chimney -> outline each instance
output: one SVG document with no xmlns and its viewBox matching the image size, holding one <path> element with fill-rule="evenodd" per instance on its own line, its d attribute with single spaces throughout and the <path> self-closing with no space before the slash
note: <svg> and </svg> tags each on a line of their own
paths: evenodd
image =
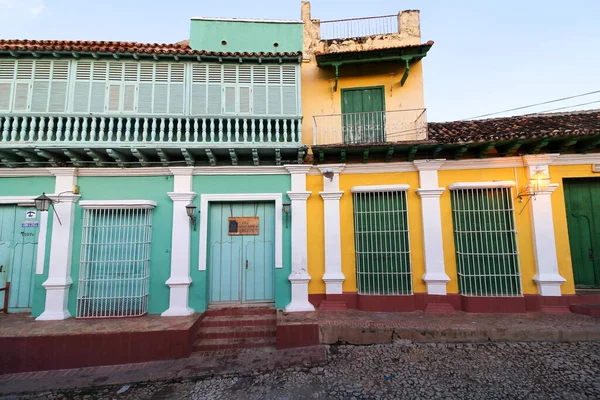
<svg viewBox="0 0 600 400">
<path fill-rule="evenodd" d="M 411 39 L 416 39 L 419 44 L 421 40 L 420 23 L 420 14 L 419 10 L 407 10 L 401 11 L 398 15 L 398 20 L 399 32 L 402 38 Z"/>
</svg>

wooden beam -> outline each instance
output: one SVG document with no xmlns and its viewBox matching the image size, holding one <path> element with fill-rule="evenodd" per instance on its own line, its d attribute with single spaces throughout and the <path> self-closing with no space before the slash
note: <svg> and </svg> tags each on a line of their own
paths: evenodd
<svg viewBox="0 0 600 400">
<path fill-rule="evenodd" d="M 282 160 L 281 157 L 281 149 L 277 149 L 279 148 L 275 149 L 275 159 L 276 165 L 281 165 Z"/>
<path fill-rule="evenodd" d="M 501 157 L 505 157 L 517 151 L 522 144 L 524 140 L 515 140 L 503 145 L 496 145 L 496 150 L 497 148 L 498 153 Z"/>
<path fill-rule="evenodd" d="M 364 148 L 363 151 L 362 159 L 362 163 L 365 164 L 368 162 L 369 154 L 369 148 Z"/>
<path fill-rule="evenodd" d="M 63 167 L 66 165 L 66 161 L 67 161 L 65 158 L 45 150 L 39 149 L 35 149 L 36 154 L 41 157 L 48 160 L 53 167 Z"/>
<path fill-rule="evenodd" d="M 157 148 L 156 151 L 161 161 L 162 165 L 166 167 L 169 166 L 169 159 L 163 149 L 159 148 Z"/>
<path fill-rule="evenodd" d="M 564 151 L 568 148 L 578 143 L 579 138 L 567 138 L 567 139 L 560 141 L 557 145 L 553 147 L 552 152 L 556 152 L 560 153 Z"/>
<path fill-rule="evenodd" d="M 387 150 L 387 152 L 384 161 L 385 163 L 389 163 L 391 160 L 395 151 L 395 150 L 394 146 L 389 146 Z"/>
<path fill-rule="evenodd" d="M 529 151 L 532 154 L 539 154 L 540 150 L 551 142 L 551 138 L 544 138 L 533 145 Z"/>
<path fill-rule="evenodd" d="M 600 134 L 599 136 L 595 136 L 588 140 L 584 141 L 580 141 L 579 145 L 577 147 L 577 152 L 583 154 L 585 154 L 595 149 L 598 144 L 600 144 Z"/>
<path fill-rule="evenodd" d="M 322 150 L 318 150 L 318 152 L 319 162 L 322 163 L 324 162 L 324 151 Z"/>
<path fill-rule="evenodd" d="M 229 153 L 232 165 L 235 166 L 239 165 L 238 164 L 238 159 L 237 155 L 235 151 L 235 149 L 231 148 L 229 149 Z"/>
<path fill-rule="evenodd" d="M 146 155 L 142 153 L 142 151 L 138 149 L 132 148 L 131 150 L 132 154 L 136 157 L 142 166 L 142 167 L 146 167 L 150 166 L 149 161 L 149 160 Z"/>
<path fill-rule="evenodd" d="M 0 162 L 10 168 L 15 168 L 20 167 L 24 163 L 23 159 L 16 155 L 15 154 L 3 151 L 0 151 Z"/>
<path fill-rule="evenodd" d="M 490 151 L 494 149 L 495 145 L 495 143 L 491 142 L 483 145 L 479 147 L 475 150 L 475 157 L 480 159 L 485 157 Z"/>
<path fill-rule="evenodd" d="M 300 149 L 298 152 L 298 156 L 297 161 L 298 159 L 298 164 L 303 164 L 304 160 L 305 150 Z"/>
<path fill-rule="evenodd" d="M 82 167 L 84 164 L 81 159 L 80 156 L 71 150 L 67 149 L 62 149 L 62 151 L 69 159 L 73 166 L 78 167 Z"/>
<path fill-rule="evenodd" d="M 108 161 L 107 161 L 105 157 L 104 157 L 96 151 L 92 149 L 86 148 L 84 150 L 87 155 L 93 159 L 97 166 L 101 167 L 105 166 Z"/>
<path fill-rule="evenodd" d="M 34 167 L 42 166 L 48 162 L 44 159 L 36 155 L 22 149 L 13 149 L 13 152 L 24 159 L 29 164 Z"/>
<path fill-rule="evenodd" d="M 417 145 L 413 145 L 415 146 L 410 147 L 407 155 L 407 160 L 410 162 L 414 161 L 415 156 L 418 150 L 418 146 Z"/>
<path fill-rule="evenodd" d="M 189 166 L 194 166 L 195 164 L 195 160 L 194 158 L 188 150 L 184 148 L 181 148 L 180 150 L 182 154 L 186 161 L 186 164 Z"/>
<path fill-rule="evenodd" d="M 342 149 L 340 155 L 340 161 L 341 163 L 345 163 L 346 161 L 347 153 L 346 155 L 346 150 L 344 149 Z"/>
<path fill-rule="evenodd" d="M 454 154 L 454 159 L 457 160 L 461 159 L 463 154 L 468 150 L 468 145 L 461 145 L 456 148 Z"/>
<path fill-rule="evenodd" d="M 253 148 L 252 151 L 253 162 L 255 166 L 258 166 L 259 164 L 259 159 L 258 150 L 255 148 Z"/>
<path fill-rule="evenodd" d="M 438 158 L 438 157 L 441 152 L 443 148 L 444 147 L 440 144 L 439 144 L 435 146 L 432 152 L 432 158 L 434 159 Z"/>
<path fill-rule="evenodd" d="M 210 165 L 212 166 L 216 166 L 216 162 L 217 162 L 216 158 L 213 153 L 211 149 L 205 149 L 205 151 L 209 160 Z"/>
<path fill-rule="evenodd" d="M 128 157 L 123 153 L 120 152 L 113 149 L 106 149 L 107 154 L 111 157 L 117 162 L 118 166 L 122 168 L 126 168 L 128 163 L 132 161 L 130 157 Z"/>
</svg>

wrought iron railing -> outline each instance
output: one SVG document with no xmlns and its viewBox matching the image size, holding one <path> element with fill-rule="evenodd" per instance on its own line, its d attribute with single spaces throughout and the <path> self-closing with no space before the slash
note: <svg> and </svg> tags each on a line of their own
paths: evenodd
<svg viewBox="0 0 600 400">
<path fill-rule="evenodd" d="M 0 147 L 58 147 L 67 144 L 71 147 L 112 147 L 116 145 L 123 147 L 185 146 L 190 147 L 198 146 L 225 147 L 250 145 L 255 147 L 286 146 L 296 146 L 301 144 L 301 117 L 284 117 L 208 116 L 186 117 L 134 116 L 56 116 L 25 114 L 19 115 L 12 114 L 4 115 L 0 114 Z"/>
<path fill-rule="evenodd" d="M 321 40 L 340 39 L 358 37 L 362 37 L 380 34 L 391 34 L 399 32 L 398 14 L 393 15 L 389 15 L 370 17 L 320 21 Z"/>
<path fill-rule="evenodd" d="M 427 122 L 425 109 L 410 109 L 408 110 L 382 111 L 321 115 L 317 115 L 313 117 L 314 124 L 313 129 L 313 145 L 346 144 L 361 144 L 395 142 L 427 140 Z"/>
</svg>

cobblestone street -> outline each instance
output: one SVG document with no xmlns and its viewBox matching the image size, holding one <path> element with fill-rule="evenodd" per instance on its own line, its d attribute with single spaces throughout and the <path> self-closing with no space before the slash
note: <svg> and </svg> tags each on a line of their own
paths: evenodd
<svg viewBox="0 0 600 400">
<path fill-rule="evenodd" d="M 165 382 L 132 385 L 122 394 L 117 393 L 123 386 L 57 392 L 2 398 L 95 399 L 304 399 L 403 399 L 458 398 L 487 399 L 580 399 L 600 397 L 600 342 L 552 343 L 417 344 L 406 341 L 399 341 L 392 344 L 367 346 L 330 346 L 330 363 L 325 367 L 304 368 L 298 367 L 247 376 L 226 376 L 195 381 Z"/>
</svg>

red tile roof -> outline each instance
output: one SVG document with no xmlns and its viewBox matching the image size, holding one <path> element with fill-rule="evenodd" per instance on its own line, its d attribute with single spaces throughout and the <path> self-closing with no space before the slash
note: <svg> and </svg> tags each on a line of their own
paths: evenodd
<svg viewBox="0 0 600 400">
<path fill-rule="evenodd" d="M 413 49 L 425 47 L 430 47 L 434 45 L 434 41 L 429 40 L 425 43 L 421 44 L 416 44 L 397 46 L 382 48 L 364 49 L 358 50 L 356 49 L 350 50 L 330 51 L 330 48 L 327 48 L 327 51 L 319 51 L 315 52 L 315 56 L 319 56 L 333 54 L 338 54 L 355 53 L 360 52 L 362 53 L 371 51 L 374 52 L 389 51 L 407 49 Z M 339 41 L 341 42 L 349 40 L 356 40 L 354 39 L 328 39 L 327 42 L 335 42 Z"/>
<path fill-rule="evenodd" d="M 301 56 L 300 52 L 293 53 L 287 52 L 262 52 L 258 53 L 250 52 L 218 52 L 202 50 L 193 50 L 186 41 L 173 44 L 144 43 L 132 42 L 98 41 L 72 41 L 50 40 L 0 40 L 0 52 L 5 51 L 24 52 L 64 52 L 103 53 L 140 54 L 207 56 L 232 57 L 294 57 Z"/>
<path fill-rule="evenodd" d="M 439 122 L 428 123 L 429 140 L 441 143 L 463 143 L 536 138 L 560 136 L 571 136 L 600 135 L 600 109 L 586 111 L 580 111 L 565 113 L 541 114 L 467 121 Z"/>
</svg>

